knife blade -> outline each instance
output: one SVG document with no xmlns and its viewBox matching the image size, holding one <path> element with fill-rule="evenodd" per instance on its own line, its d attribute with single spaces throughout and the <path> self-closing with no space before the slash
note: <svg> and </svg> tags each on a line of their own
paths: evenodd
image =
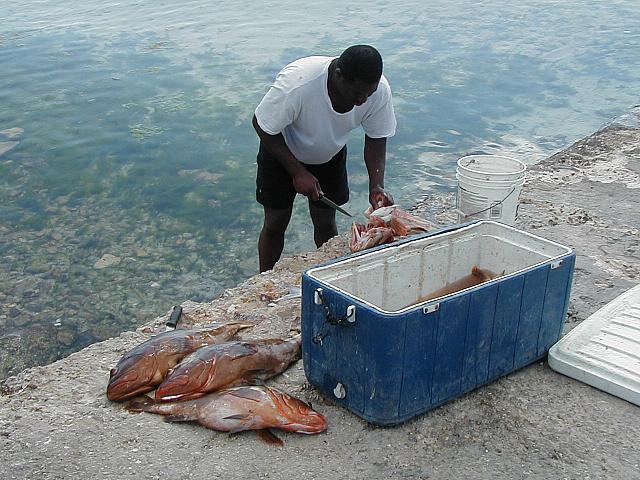
<svg viewBox="0 0 640 480">
<path fill-rule="evenodd" d="M 352 217 L 352 214 L 351 214 L 340 206 L 330 200 L 326 197 L 322 195 L 319 199 L 322 203 L 329 206 L 334 209 L 347 216 Z"/>
</svg>

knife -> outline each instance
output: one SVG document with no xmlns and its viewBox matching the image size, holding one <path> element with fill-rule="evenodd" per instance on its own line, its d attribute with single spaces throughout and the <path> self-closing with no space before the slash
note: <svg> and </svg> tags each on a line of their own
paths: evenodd
<svg viewBox="0 0 640 480">
<path fill-rule="evenodd" d="M 166 326 L 165 331 L 170 331 L 175 330 L 178 323 L 182 315 L 182 307 L 179 305 L 174 305 L 173 309 L 169 319 L 164 326 Z"/>
<path fill-rule="evenodd" d="M 330 200 L 326 197 L 322 195 L 321 195 L 319 199 L 321 202 L 342 213 L 347 216 L 352 217 L 352 214 L 351 214 L 340 206 Z"/>
</svg>

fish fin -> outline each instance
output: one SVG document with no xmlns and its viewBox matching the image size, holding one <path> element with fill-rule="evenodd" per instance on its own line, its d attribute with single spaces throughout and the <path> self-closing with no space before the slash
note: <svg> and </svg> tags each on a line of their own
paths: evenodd
<svg viewBox="0 0 640 480">
<path fill-rule="evenodd" d="M 258 350 L 257 346 L 248 342 L 238 342 L 234 343 L 229 343 L 227 351 L 229 352 L 228 354 L 232 360 L 237 360 L 249 356 L 254 355 Z"/>
<path fill-rule="evenodd" d="M 257 402 L 261 402 L 264 398 L 260 391 L 255 391 L 257 390 L 249 386 L 244 388 L 240 388 L 228 391 L 229 394 L 236 397 L 254 401 Z"/>
<path fill-rule="evenodd" d="M 136 397 L 123 404 L 124 408 L 130 411 L 134 412 L 138 412 L 147 411 L 153 407 L 157 402 L 152 398 L 146 395 L 141 395 L 143 396 Z"/>
<path fill-rule="evenodd" d="M 248 415 L 244 414 L 235 414 L 228 416 L 222 418 L 225 420 L 243 420 L 248 418 Z"/>
<path fill-rule="evenodd" d="M 238 415 L 234 415 L 224 418 L 234 420 L 238 420 L 239 422 L 236 427 L 227 431 L 231 434 L 234 434 L 245 431 L 254 429 L 252 427 L 251 417 L 248 415 L 244 415 L 240 414 Z"/>
<path fill-rule="evenodd" d="M 190 417 L 185 415 L 169 415 L 164 417 L 164 421 L 169 423 L 182 422 L 186 422 L 193 421 L 193 418 Z"/>
<path fill-rule="evenodd" d="M 262 377 L 268 376 L 272 376 L 272 370 L 263 368 L 264 369 L 255 369 L 246 371 L 244 375 L 243 376 L 244 378 L 253 380 L 258 381 L 262 380 Z"/>
<path fill-rule="evenodd" d="M 267 429 L 262 430 L 258 430 L 257 433 L 260 439 L 266 443 L 270 445 L 274 445 L 280 447 L 282 447 L 284 444 L 283 440 L 276 436 L 274 433 Z"/>
</svg>

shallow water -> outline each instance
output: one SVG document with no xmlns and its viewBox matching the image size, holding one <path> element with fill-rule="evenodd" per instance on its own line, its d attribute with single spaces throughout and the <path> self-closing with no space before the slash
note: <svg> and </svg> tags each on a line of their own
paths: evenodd
<svg viewBox="0 0 640 480">
<path fill-rule="evenodd" d="M 424 194 L 454 189 L 455 160 L 464 154 L 506 152 L 531 164 L 587 135 L 636 104 L 640 80 L 640 7 L 636 1 L 526 1 L 522 5 L 504 1 L 364 2 L 298 2 L 294 9 L 289 2 L 173 2 L 19 1 L 3 4 L 0 39 L 0 328 L 0 377 L 30 365 L 48 362 L 168 311 L 175 302 L 209 300 L 257 271 L 256 237 L 261 223 L 261 210 L 254 200 L 255 150 L 258 142 L 250 124 L 251 114 L 280 67 L 307 54 L 336 54 L 352 43 L 370 43 L 380 48 L 393 91 L 399 127 L 397 135 L 389 142 L 387 186 L 400 204 L 409 207 Z M 361 159 L 362 137 L 357 132 L 348 146 L 352 199 L 346 207 L 354 212 L 366 208 L 367 175 Z M 305 203 L 300 197 L 287 238 L 286 253 L 312 248 Z M 347 219 L 339 218 L 341 230 L 348 228 Z"/>
</svg>

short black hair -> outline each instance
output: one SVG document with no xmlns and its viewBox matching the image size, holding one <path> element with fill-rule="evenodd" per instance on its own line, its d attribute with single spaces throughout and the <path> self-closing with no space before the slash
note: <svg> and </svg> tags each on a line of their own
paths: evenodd
<svg viewBox="0 0 640 480">
<path fill-rule="evenodd" d="M 336 65 L 340 70 L 343 76 L 350 81 L 360 80 L 365 83 L 372 84 L 379 82 L 382 74 L 383 64 L 381 55 L 374 47 L 367 45 L 355 45 L 346 49 L 339 57 Z"/>
</svg>

